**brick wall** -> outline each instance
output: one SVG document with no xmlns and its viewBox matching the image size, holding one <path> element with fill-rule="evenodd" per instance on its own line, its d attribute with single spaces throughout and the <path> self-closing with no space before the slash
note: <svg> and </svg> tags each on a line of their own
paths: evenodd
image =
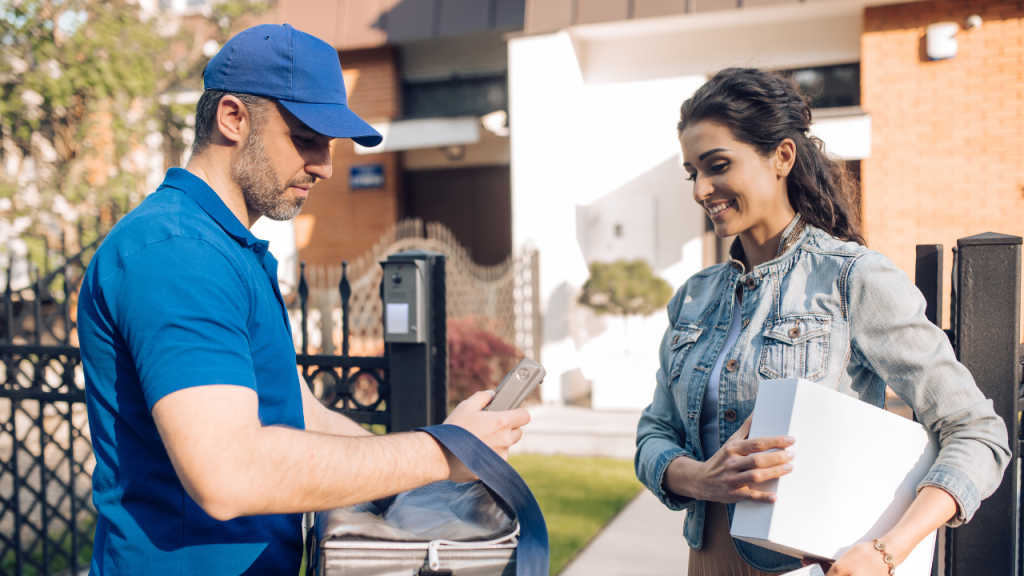
<svg viewBox="0 0 1024 576">
<path fill-rule="evenodd" d="M 302 212 L 296 219 L 296 237 L 300 260 L 308 263 L 337 265 L 341 260 L 353 260 L 370 248 L 397 219 L 399 209 L 400 169 L 397 152 L 360 156 L 355 154 L 352 140 L 334 140 L 333 153 L 333 175 L 331 179 L 318 182 L 313 188 Z M 352 110 L 369 122 L 391 119 L 401 115 L 401 94 L 395 51 L 386 47 L 372 49 L 341 52 L 340 57 Z M 348 186 L 349 167 L 355 164 L 383 164 L 386 185 L 380 189 L 352 191 Z"/>
<path fill-rule="evenodd" d="M 946 247 L 944 278 L 946 297 L 943 312 L 948 327 L 950 250 L 961 237 L 989 231 L 1024 236 L 1024 5 L 1017 0 L 935 0 L 866 9 L 862 43 L 862 107 L 873 117 L 871 158 L 862 161 L 863 213 L 869 246 L 884 253 L 913 279 L 916 244 L 941 243 Z M 926 25 L 942 21 L 959 22 L 958 53 L 952 60 L 926 61 L 923 39 Z M 984 24 L 978 29 L 963 30 L 963 23 L 970 14 L 980 14 Z"/>
</svg>

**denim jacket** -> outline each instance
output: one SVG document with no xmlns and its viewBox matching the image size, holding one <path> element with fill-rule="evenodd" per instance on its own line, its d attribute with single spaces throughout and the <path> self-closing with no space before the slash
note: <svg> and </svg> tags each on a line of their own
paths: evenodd
<svg viewBox="0 0 1024 576">
<path fill-rule="evenodd" d="M 705 462 L 699 432 L 701 407 L 711 370 L 725 342 L 733 313 L 733 294 L 742 289 L 741 333 L 724 360 L 737 362 L 735 371 L 723 370 L 720 377 L 718 421 L 721 444 L 734 434 L 753 410 L 759 379 L 800 377 L 882 408 L 887 384 L 912 408 L 922 425 L 939 434 L 941 448 L 937 461 L 917 489 L 930 485 L 944 489 L 954 497 L 958 512 L 948 525 L 957 526 L 969 520 L 980 504 L 999 484 L 1010 457 L 1006 426 L 976 385 L 969 371 L 958 362 L 946 334 L 926 319 L 924 298 L 908 277 L 883 255 L 851 242 L 843 242 L 808 224 L 788 251 L 746 273 L 738 258 L 743 250 L 738 241 L 733 244 L 730 260 L 697 273 L 680 288 L 668 306 L 670 325 L 662 340 L 656 390 L 639 423 L 635 464 L 638 477 L 670 510 L 688 510 L 683 533 L 692 549 L 702 548 L 705 502 L 666 493 L 662 483 L 670 461 L 681 456 Z M 798 560 L 742 541 L 734 541 L 742 558 L 757 569 L 770 572 L 798 569 Z M 783 242 L 795 230 L 798 218 L 783 233 Z M 728 505 L 730 523 L 735 505 Z"/>
</svg>

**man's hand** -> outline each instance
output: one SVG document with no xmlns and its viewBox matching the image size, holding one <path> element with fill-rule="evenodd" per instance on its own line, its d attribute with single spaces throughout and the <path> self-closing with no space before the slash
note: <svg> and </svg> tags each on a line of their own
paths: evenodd
<svg viewBox="0 0 1024 576">
<path fill-rule="evenodd" d="M 530 415 L 523 407 L 513 410 L 489 412 L 483 410 L 494 397 L 494 391 L 482 391 L 475 394 L 457 406 L 444 423 L 459 426 L 472 433 L 500 456 L 507 461 L 509 448 L 521 439 L 522 435 L 521 427 L 530 422 Z M 477 479 L 448 450 L 444 450 L 450 472 L 448 480 L 459 482 L 465 482 Z"/>
</svg>

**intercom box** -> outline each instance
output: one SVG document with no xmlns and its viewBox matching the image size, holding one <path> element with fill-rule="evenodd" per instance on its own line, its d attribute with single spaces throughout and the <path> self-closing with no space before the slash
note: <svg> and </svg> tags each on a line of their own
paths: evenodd
<svg viewBox="0 0 1024 576">
<path fill-rule="evenodd" d="M 792 556 L 834 561 L 854 545 L 883 537 L 900 519 L 916 496 L 916 490 L 937 458 L 939 446 L 937 437 L 919 424 L 813 382 L 796 378 L 760 381 L 749 438 L 790 435 L 796 442 L 789 448 L 795 455 L 792 473 L 751 487 L 757 490 L 776 493 L 776 503 L 742 501 L 736 504 L 731 530 L 732 537 Z M 918 545 L 897 571 L 902 576 L 930 576 L 935 532 Z"/>
<path fill-rule="evenodd" d="M 410 260 L 386 261 L 382 263 L 384 275 L 382 285 L 382 296 L 384 307 L 384 338 L 386 342 L 403 343 L 423 343 L 427 341 L 428 287 L 427 275 L 428 263 L 424 260 Z"/>
</svg>

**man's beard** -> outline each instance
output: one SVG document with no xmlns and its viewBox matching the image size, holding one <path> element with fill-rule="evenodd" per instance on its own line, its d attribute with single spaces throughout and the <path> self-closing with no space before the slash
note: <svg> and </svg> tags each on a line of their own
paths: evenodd
<svg viewBox="0 0 1024 576">
<path fill-rule="evenodd" d="M 299 213 L 306 198 L 300 197 L 294 200 L 288 192 L 288 187 L 315 182 L 315 177 L 310 176 L 298 178 L 282 186 L 266 152 L 259 134 L 258 126 L 253 125 L 231 171 L 232 179 L 241 190 L 246 207 L 250 212 L 254 211 L 275 221 L 283 221 L 292 219 Z"/>
</svg>

